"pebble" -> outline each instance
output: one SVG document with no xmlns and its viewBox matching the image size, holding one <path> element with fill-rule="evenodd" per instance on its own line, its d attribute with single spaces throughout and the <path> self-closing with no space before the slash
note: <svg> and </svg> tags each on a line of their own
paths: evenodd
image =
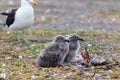
<svg viewBox="0 0 120 80">
<path fill-rule="evenodd" d="M 33 75 L 32 74 L 31 79 L 35 79 L 39 77 L 37 76 Z"/>
<path fill-rule="evenodd" d="M 112 23 L 113 22 L 116 22 L 116 19 L 115 18 L 111 18 Z"/>
<path fill-rule="evenodd" d="M 10 56 L 7 57 L 5 57 L 5 60 L 9 60 L 13 58 Z"/>
<path fill-rule="evenodd" d="M 107 70 L 111 73 L 113 73 L 113 71 L 111 70 Z"/>
<path fill-rule="evenodd" d="M 43 22 L 46 20 L 45 16 L 42 16 L 41 19 Z"/>
<path fill-rule="evenodd" d="M 19 59 L 23 59 L 23 56 L 21 55 L 18 56 Z"/>
<path fill-rule="evenodd" d="M 89 47 L 90 47 L 93 45 L 91 44 L 86 45 Z"/>
<path fill-rule="evenodd" d="M 2 67 L 6 67 L 6 64 L 2 64 Z"/>
<path fill-rule="evenodd" d="M 10 5 L 14 5 L 15 4 L 14 0 L 9 0 L 8 3 Z"/>
<path fill-rule="evenodd" d="M 10 34 L 10 31 L 7 31 L 7 34 Z"/>
<path fill-rule="evenodd" d="M 51 9 L 48 9 L 44 12 L 46 13 L 50 13 L 51 11 Z"/>
</svg>

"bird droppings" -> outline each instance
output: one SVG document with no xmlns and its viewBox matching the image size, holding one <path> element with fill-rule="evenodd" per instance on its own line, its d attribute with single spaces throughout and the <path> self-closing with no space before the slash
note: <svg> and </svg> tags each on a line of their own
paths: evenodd
<svg viewBox="0 0 120 80">
<path fill-rule="evenodd" d="M 7 76 L 6 73 L 0 73 L 0 79 L 6 79 Z"/>
</svg>

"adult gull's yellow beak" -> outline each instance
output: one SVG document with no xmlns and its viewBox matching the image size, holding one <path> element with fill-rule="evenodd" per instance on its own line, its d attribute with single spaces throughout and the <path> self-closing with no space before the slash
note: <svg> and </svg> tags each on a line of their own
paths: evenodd
<svg viewBox="0 0 120 80">
<path fill-rule="evenodd" d="M 30 3 L 33 5 L 34 6 L 38 5 L 37 4 L 37 2 L 34 1 Z"/>
</svg>

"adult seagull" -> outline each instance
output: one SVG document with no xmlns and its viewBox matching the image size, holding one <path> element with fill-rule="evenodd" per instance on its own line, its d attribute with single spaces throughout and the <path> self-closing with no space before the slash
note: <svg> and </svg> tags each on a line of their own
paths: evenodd
<svg viewBox="0 0 120 80">
<path fill-rule="evenodd" d="M 29 27 L 33 24 L 34 20 L 34 10 L 32 6 L 33 4 L 33 6 L 37 5 L 37 2 L 35 2 L 32 0 L 21 0 L 21 6 L 17 9 L 12 9 L 12 10 L 1 13 L 0 14 L 7 16 L 6 23 L 5 23 L 9 28 L 11 30 L 21 31 L 21 30 L 25 31 L 23 30 Z"/>
</svg>

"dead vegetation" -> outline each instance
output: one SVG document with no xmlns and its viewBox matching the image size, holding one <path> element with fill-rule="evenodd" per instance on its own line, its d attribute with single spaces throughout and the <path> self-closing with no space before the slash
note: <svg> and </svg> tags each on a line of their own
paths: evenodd
<svg viewBox="0 0 120 80">
<path fill-rule="evenodd" d="M 27 36 L 26 36 L 30 43 L 29 45 L 24 43 L 18 42 L 17 41 L 15 34 L 15 32 L 11 32 L 0 31 L 0 37 L 1 35 L 0 44 L 0 76 L 5 77 L 6 80 L 23 80 L 21 79 L 27 80 L 31 80 L 29 79 L 36 80 L 44 80 L 48 79 L 53 80 L 73 80 L 80 79 L 78 80 L 89 79 L 94 79 L 96 80 L 100 78 L 101 79 L 119 79 L 120 77 L 119 78 L 120 65 L 117 64 L 118 61 L 119 63 L 120 57 L 120 49 L 119 45 L 120 35 L 119 33 L 112 33 L 97 31 L 70 31 L 50 30 L 33 30 L 35 31 L 31 31 L 32 35 L 33 36 L 29 35 L 28 31 L 26 31 Z M 41 49 L 48 43 L 52 40 L 54 36 L 60 34 L 65 35 L 70 34 L 75 32 L 77 33 L 86 40 L 84 45 L 87 45 L 88 50 L 90 54 L 103 56 L 107 56 L 109 58 L 107 58 L 108 63 L 107 65 L 95 66 L 88 67 L 87 69 L 77 69 L 72 66 L 70 67 L 66 67 L 46 68 L 37 68 L 35 64 L 35 60 Z M 109 50 L 112 46 L 112 50 L 111 51 Z M 34 36 L 34 40 L 33 38 Z"/>
<path fill-rule="evenodd" d="M 119 66 L 120 60 L 120 27 L 119 29 L 120 22 L 119 24 L 120 18 L 120 2 L 119 0 L 113 1 L 115 0 L 74 0 L 76 1 L 71 0 L 38 0 L 39 4 L 35 9 L 36 16 L 35 23 L 40 29 L 30 30 L 26 30 L 26 38 L 29 40 L 30 44 L 27 44 L 23 42 L 18 42 L 16 32 L 7 30 L 4 31 L 0 30 L 0 80 L 119 80 L 120 78 L 120 64 Z M 84 44 L 81 44 L 87 46 L 88 51 L 90 56 L 96 56 L 98 59 L 102 57 L 100 56 L 105 56 L 107 60 L 107 64 L 105 65 L 101 65 L 93 66 L 86 68 L 82 69 L 77 69 L 73 66 L 67 67 L 45 68 L 37 68 L 35 64 L 35 60 L 41 50 L 48 43 L 53 39 L 53 37 L 59 34 L 66 35 L 70 34 L 72 33 L 77 33 L 86 40 Z M 4 11 L 7 9 L 15 8 L 20 7 L 16 4 L 16 0 L 13 5 L 8 4 L 8 0 L 1 0 L 0 7 L 1 5 L 0 10 Z M 0 17 L 0 24 L 5 21 L 5 17 L 1 16 Z M 20 33 L 20 37 L 22 37 L 22 33 Z"/>
</svg>

